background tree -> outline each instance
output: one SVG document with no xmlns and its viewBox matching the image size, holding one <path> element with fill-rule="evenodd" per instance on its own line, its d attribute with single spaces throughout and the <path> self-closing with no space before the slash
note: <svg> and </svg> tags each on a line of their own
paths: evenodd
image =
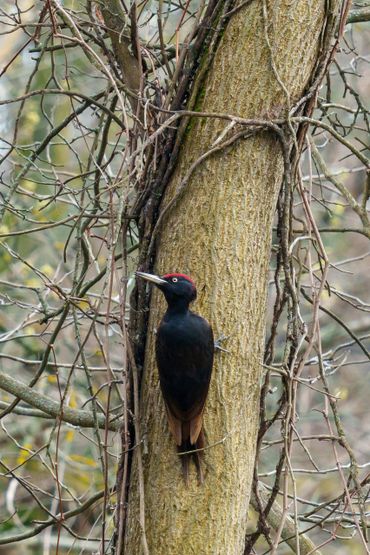
<svg viewBox="0 0 370 555">
<path fill-rule="evenodd" d="M 367 553 L 367 490 L 366 415 L 369 387 L 360 374 L 369 362 L 368 301 L 360 279 L 348 280 L 348 273 L 366 268 L 369 235 L 366 143 L 369 117 L 362 99 L 366 80 L 357 78 L 365 71 L 368 9 L 365 4 L 309 2 L 227 1 L 129 4 L 113 0 L 103 3 L 46 2 L 37 8 L 25 1 L 2 10 L 3 86 L 1 245 L 2 298 L 1 341 L 2 474 L 4 515 L 0 542 L 8 554 L 10 542 L 36 553 L 66 552 L 135 553 L 285 553 L 287 549 L 299 552 Z M 177 456 L 166 426 L 152 351 L 153 333 L 163 306 L 154 294 L 148 319 L 149 293 L 144 284 L 134 289 L 133 270 L 137 267 L 147 270 L 191 272 L 199 287 L 197 310 L 211 320 L 218 335 L 227 334 L 227 352 L 218 355 L 205 421 L 208 442 L 205 487 L 198 487 L 193 473 L 189 490 L 182 484 Z M 247 516 L 250 493 L 257 518 Z M 268 324 L 263 358 L 266 313 Z"/>
</svg>

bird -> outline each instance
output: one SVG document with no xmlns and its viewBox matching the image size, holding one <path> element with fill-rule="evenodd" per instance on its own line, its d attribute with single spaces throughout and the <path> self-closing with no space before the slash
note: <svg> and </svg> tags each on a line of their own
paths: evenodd
<svg viewBox="0 0 370 555">
<path fill-rule="evenodd" d="M 176 443 L 181 460 L 184 480 L 188 486 L 189 476 L 189 463 L 192 458 L 197 469 L 198 481 L 202 484 L 204 479 L 201 465 L 201 461 L 205 443 L 203 427 L 203 414 L 211 378 L 215 346 L 212 328 L 207 320 L 189 309 L 189 305 L 196 299 L 197 293 L 195 283 L 188 275 L 180 273 L 169 273 L 161 276 L 137 271 L 136 276 L 154 284 L 163 294 L 167 302 L 167 309 L 157 329 L 155 350 L 160 384 L 165 406 L 170 431 Z"/>
</svg>

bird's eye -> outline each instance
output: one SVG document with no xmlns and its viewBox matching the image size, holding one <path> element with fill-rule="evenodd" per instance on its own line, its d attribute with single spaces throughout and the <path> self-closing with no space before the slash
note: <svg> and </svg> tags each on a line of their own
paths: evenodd
<svg viewBox="0 0 370 555">
<path fill-rule="evenodd" d="M 178 278 L 174 277 L 172 279 L 173 284 L 174 283 L 178 282 Z"/>
</svg>

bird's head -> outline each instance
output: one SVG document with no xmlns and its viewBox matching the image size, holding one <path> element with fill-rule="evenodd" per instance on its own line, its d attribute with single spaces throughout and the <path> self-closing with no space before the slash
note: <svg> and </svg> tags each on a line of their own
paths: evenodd
<svg viewBox="0 0 370 555">
<path fill-rule="evenodd" d="M 187 275 L 179 273 L 172 273 L 159 276 L 143 272 L 136 272 L 136 276 L 155 284 L 163 293 L 169 306 L 180 304 L 190 304 L 196 297 L 197 293 L 195 285 L 192 279 Z"/>
</svg>

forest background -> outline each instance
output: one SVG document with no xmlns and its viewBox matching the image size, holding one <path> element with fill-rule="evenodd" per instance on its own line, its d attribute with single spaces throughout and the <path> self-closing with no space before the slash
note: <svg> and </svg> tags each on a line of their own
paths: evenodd
<svg viewBox="0 0 370 555">
<path fill-rule="evenodd" d="M 97 2 L 48 2 L 35 4 L 24 0 L 0 7 L 0 159 L 0 411 L 0 554 L 111 553 L 122 550 L 130 519 L 140 538 L 137 553 L 155 542 L 152 509 L 160 490 L 150 493 L 149 474 L 170 498 L 178 467 L 161 409 L 157 410 L 158 384 L 152 382 L 154 393 L 141 393 L 143 352 L 149 302 L 148 290 L 135 290 L 134 270 L 153 269 L 154 252 L 161 256 L 161 225 L 167 225 L 167 238 L 180 252 L 184 238 L 172 234 L 167 208 L 161 212 L 157 203 L 165 198 L 166 188 L 152 186 L 162 167 L 186 163 L 186 155 L 176 151 L 203 120 L 198 113 L 204 97 L 198 81 L 210 70 L 230 21 L 244 13 L 247 21 L 254 21 L 272 58 L 270 79 L 280 80 L 280 67 L 274 65 L 276 29 L 282 23 L 270 2 L 215 2 L 171 2 L 107 3 L 122 15 L 122 21 Z M 205 171 L 212 181 L 212 156 L 227 167 L 235 152 L 232 144 L 271 132 L 268 149 L 284 153 L 271 172 L 273 182 L 285 161 L 284 178 L 274 219 L 269 257 L 266 327 L 262 308 L 250 317 L 266 328 L 264 361 L 257 360 L 262 390 L 257 457 L 248 526 L 241 541 L 245 553 L 311 552 L 357 554 L 368 552 L 369 489 L 370 303 L 368 282 L 370 257 L 369 184 L 367 173 L 369 70 L 369 5 L 365 2 L 328 3 L 326 27 L 316 39 L 325 55 L 319 59 L 312 95 L 300 96 L 313 111 L 306 116 L 294 111 L 284 121 L 285 139 L 279 139 L 280 117 L 275 107 L 265 110 L 262 96 L 258 117 L 244 122 L 235 111 L 203 118 L 219 120 L 208 145 L 192 144 L 198 158 L 191 160 L 173 198 L 190 219 L 195 205 L 183 194 L 192 176 Z M 164 267 L 157 261 L 158 270 L 195 273 L 200 299 L 195 309 L 209 316 L 209 302 L 221 303 L 228 269 L 221 271 L 204 255 L 201 226 L 197 262 L 181 254 L 184 267 Z M 237 417 L 222 435 L 212 424 L 213 392 L 207 421 L 212 453 L 219 453 L 233 440 L 234 428 L 246 424 Z M 151 467 L 147 455 L 154 437 L 163 437 L 168 466 Z M 155 431 L 139 416 L 141 395 L 161 422 Z M 130 498 L 139 516 L 127 516 L 132 452 L 137 457 L 131 479 L 139 494 Z M 223 346 L 233 352 L 233 339 L 242 331 L 222 325 L 214 332 L 227 335 Z M 219 466 L 218 454 L 205 453 L 208 475 Z M 299 152 L 294 171 L 286 169 L 289 147 Z M 216 245 L 231 258 L 240 256 L 233 243 Z M 253 157 L 267 157 L 263 144 L 256 141 Z M 223 310 L 235 312 L 238 299 L 230 297 Z M 220 368 L 228 368 L 228 352 L 218 353 Z M 234 274 L 229 279 L 243 281 L 246 292 L 254 283 Z M 258 396 L 240 388 L 237 395 L 256 400 Z M 253 467 L 254 451 L 249 451 L 243 462 Z M 164 308 L 154 304 L 151 311 L 154 320 Z M 254 229 L 256 253 L 262 229 Z M 146 227 L 153 205 L 153 218 L 150 236 Z M 235 95 L 257 94 L 241 88 Z M 302 42 L 307 31 L 301 18 Z M 229 203 L 227 193 L 220 202 Z"/>
</svg>

